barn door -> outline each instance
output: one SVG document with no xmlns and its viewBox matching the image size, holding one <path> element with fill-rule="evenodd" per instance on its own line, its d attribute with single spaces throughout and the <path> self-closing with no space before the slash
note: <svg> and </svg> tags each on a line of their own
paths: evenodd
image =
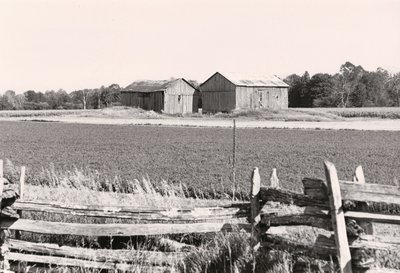
<svg viewBox="0 0 400 273">
<path fill-rule="evenodd" d="M 143 98 L 143 109 L 148 110 L 150 110 L 150 94 L 145 94 Z"/>
<path fill-rule="evenodd" d="M 178 102 L 178 106 L 177 108 L 179 112 L 179 113 L 183 113 L 183 104 L 184 106 L 183 99 L 183 95 L 178 95 L 177 98 Z"/>
</svg>

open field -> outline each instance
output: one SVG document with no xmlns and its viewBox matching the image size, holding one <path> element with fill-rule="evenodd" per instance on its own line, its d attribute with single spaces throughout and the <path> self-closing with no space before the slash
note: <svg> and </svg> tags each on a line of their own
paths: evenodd
<svg viewBox="0 0 400 273">
<path fill-rule="evenodd" d="M 157 127 L 143 126 L 127 126 L 25 122 L 0 122 L 0 158 L 8 158 L 17 165 L 27 165 L 29 179 L 41 172 L 42 167 L 47 168 L 53 163 L 56 171 L 74 170 L 75 167 L 97 173 L 97 179 L 101 185 L 104 181 L 141 179 L 148 175 L 151 181 L 156 184 L 163 180 L 174 183 L 180 182 L 195 188 L 208 191 L 215 189 L 219 191 L 232 191 L 230 165 L 232 154 L 232 130 L 220 128 Z M 272 168 L 277 168 L 279 178 L 286 189 L 300 190 L 300 180 L 305 176 L 324 177 L 322 165 L 323 160 L 328 159 L 336 164 L 340 179 L 351 179 L 355 167 L 360 164 L 364 167 L 367 182 L 374 183 L 393 184 L 400 176 L 400 149 L 398 132 L 356 131 L 288 130 L 274 129 L 237 129 L 237 180 L 240 188 L 246 189 L 252 168 L 256 166 L 260 168 L 263 183 L 268 184 L 268 179 Z"/>
<path fill-rule="evenodd" d="M 198 113 L 187 114 L 183 117 L 189 118 L 216 119 L 248 118 L 258 120 L 300 121 L 337 121 L 350 120 L 356 118 L 381 119 L 400 119 L 400 107 L 372 107 L 368 108 L 364 107 L 362 108 L 293 108 L 277 110 L 269 109 L 246 109 L 236 110 L 230 113 L 224 113 L 208 114 L 202 115 Z M 167 118 L 178 117 L 182 115 L 172 115 L 157 113 L 153 111 L 148 111 L 138 108 L 117 106 L 103 109 L 73 110 L 12 110 L 0 111 L 0 117 L 5 118 L 34 117 L 56 117 L 65 116 L 84 117 L 107 118 Z"/>
<path fill-rule="evenodd" d="M 183 116 L 162 114 L 135 108 L 119 107 L 97 110 L 54 110 L 32 111 L 0 111 L 0 121 L 39 121 L 90 124 L 135 125 L 179 126 L 202 127 L 220 127 L 227 128 L 232 127 L 232 118 L 237 119 L 237 128 L 265 128 L 310 129 L 355 130 L 373 130 L 400 131 L 399 109 L 395 108 L 348 108 L 344 109 L 332 108 L 295 108 L 283 110 L 240 110 L 229 113 L 217 113 L 213 115 L 202 115 L 197 113 Z"/>
<path fill-rule="evenodd" d="M 394 119 L 400 119 L 400 107 L 370 107 L 368 108 L 318 108 L 318 111 L 333 114 L 341 117 L 348 118 L 371 118 Z"/>
</svg>

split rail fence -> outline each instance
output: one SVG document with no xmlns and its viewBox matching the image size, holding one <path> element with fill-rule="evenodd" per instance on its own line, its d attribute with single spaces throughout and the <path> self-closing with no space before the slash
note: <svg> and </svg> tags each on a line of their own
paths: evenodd
<svg viewBox="0 0 400 273">
<path fill-rule="evenodd" d="M 164 252 L 137 250 L 96 249 L 80 248 L 24 241 L 19 238 L 21 232 L 55 235 L 100 236 L 113 237 L 124 236 L 128 237 L 170 234 L 205 233 L 224 231 L 251 231 L 254 250 L 262 248 L 287 250 L 296 253 L 327 258 L 336 257 L 340 272 L 364 271 L 369 272 L 400 272 L 400 247 L 400 235 L 388 237 L 375 228 L 377 223 L 390 230 L 394 226 L 400 226 L 400 187 L 365 183 L 362 168 L 358 168 L 353 182 L 339 181 L 335 167 L 331 162 L 325 162 L 326 182 L 320 179 L 303 179 L 304 195 L 280 189 L 275 170 L 271 178 L 271 187 L 262 187 L 258 170 L 254 168 L 251 181 L 250 202 L 234 204 L 228 206 L 172 209 L 158 209 L 121 206 L 108 207 L 100 206 L 68 206 L 57 204 L 24 201 L 24 168 L 22 169 L 18 193 L 11 189 L 9 185 L 4 185 L 2 165 L 0 161 L 0 202 L 2 211 L 0 225 L 1 231 L 0 242 L 1 246 L 0 261 L 3 271 L 18 271 L 17 262 L 25 262 L 31 264 L 44 265 L 106 269 L 134 272 L 163 272 L 168 268 L 172 269 L 177 261 L 185 257 L 184 244 L 171 240 L 168 242 L 184 247 L 176 252 Z M 128 219 L 133 223 L 97 224 L 67 223 L 25 219 L 12 214 L 12 209 L 16 209 L 20 216 L 22 211 L 41 212 L 54 214 L 121 219 Z M 288 237 L 284 226 L 309 226 L 325 229 L 333 232 L 334 236 L 326 237 L 321 235 L 307 242 L 297 240 Z M 16 231 L 15 239 L 9 238 L 12 230 Z"/>
</svg>

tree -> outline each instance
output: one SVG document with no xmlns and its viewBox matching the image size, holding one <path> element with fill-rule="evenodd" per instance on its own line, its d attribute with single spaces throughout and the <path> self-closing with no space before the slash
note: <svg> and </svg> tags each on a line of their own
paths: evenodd
<svg viewBox="0 0 400 273">
<path fill-rule="evenodd" d="M 119 102 L 120 100 L 120 93 L 121 89 L 119 85 L 117 84 L 113 84 L 108 87 L 106 87 L 102 86 L 100 89 L 100 98 L 101 104 L 107 107 L 111 105 L 116 102 Z"/>
<path fill-rule="evenodd" d="M 5 95 L 1 96 L 0 97 L 0 110 L 11 110 L 13 109 L 13 105 L 9 102 L 8 97 Z"/>
<path fill-rule="evenodd" d="M 341 65 L 340 69 L 340 73 L 336 76 L 337 82 L 337 86 L 340 99 L 340 103 L 339 106 L 344 107 L 349 106 L 350 95 L 354 90 L 360 79 L 366 71 L 360 66 L 356 66 L 349 62 L 344 63 L 346 64 Z"/>
<path fill-rule="evenodd" d="M 8 102 L 11 106 L 11 109 L 15 110 L 16 108 L 16 96 L 15 92 L 11 90 L 7 90 L 3 96 L 4 97 L 6 98 Z"/>
<path fill-rule="evenodd" d="M 388 95 L 391 100 L 392 106 L 395 106 L 400 107 L 400 73 L 396 73 L 391 77 L 390 78 L 386 84 L 386 88 Z"/>
<path fill-rule="evenodd" d="M 312 107 L 336 107 L 338 99 L 336 94 L 337 94 L 335 87 L 335 82 L 334 77 L 329 74 L 318 73 L 312 76 L 308 84 L 309 92 L 312 99 Z"/>
<path fill-rule="evenodd" d="M 301 85 L 302 87 L 301 81 L 301 77 L 295 74 L 291 74 L 283 80 L 289 85 L 289 95 L 288 93 L 289 101 L 289 107 L 300 107 L 301 103 L 300 101 L 301 99 L 300 95 L 301 91 Z"/>
</svg>

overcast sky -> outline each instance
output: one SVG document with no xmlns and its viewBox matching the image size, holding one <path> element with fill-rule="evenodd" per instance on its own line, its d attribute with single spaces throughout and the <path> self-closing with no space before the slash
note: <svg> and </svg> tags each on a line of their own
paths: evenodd
<svg viewBox="0 0 400 273">
<path fill-rule="evenodd" d="M 306 69 L 312 74 L 319 72 L 335 73 L 346 60 L 361 65 L 368 70 L 374 70 L 380 66 L 396 72 L 400 71 L 400 0 L 337 0 L 331 1 L 315 0 L 273 1 L 161 0 L 123 1 L 87 0 L 83 1 L 49 0 L 34 0 L 28 1 L 0 0 L 0 93 L 10 89 L 21 93 L 30 89 L 38 91 L 63 88 L 68 91 L 84 88 L 93 88 L 116 83 L 125 86 L 137 79 L 167 79 L 171 77 L 182 77 L 203 81 L 217 71 L 275 74 L 282 77 L 292 73 L 302 74 Z"/>
</svg>

